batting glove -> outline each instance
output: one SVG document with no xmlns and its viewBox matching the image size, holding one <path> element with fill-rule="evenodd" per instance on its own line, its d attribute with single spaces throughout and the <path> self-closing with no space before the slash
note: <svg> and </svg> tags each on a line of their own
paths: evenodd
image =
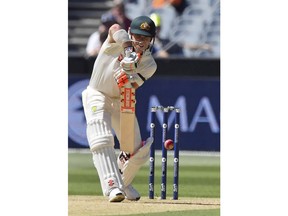
<svg viewBox="0 0 288 216">
<path fill-rule="evenodd" d="M 116 71 L 114 75 L 114 78 L 117 83 L 118 87 L 120 88 L 129 82 L 129 76 L 123 69 L 119 69 L 121 70 Z"/>
<path fill-rule="evenodd" d="M 140 59 L 137 53 L 135 52 L 131 52 L 128 56 L 124 57 L 122 61 L 120 62 L 120 66 L 126 71 L 134 71 L 137 67 L 138 63 Z"/>
</svg>

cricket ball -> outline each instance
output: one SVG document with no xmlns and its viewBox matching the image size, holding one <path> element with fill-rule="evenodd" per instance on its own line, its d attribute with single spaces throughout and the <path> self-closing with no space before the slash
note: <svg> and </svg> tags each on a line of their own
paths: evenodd
<svg viewBox="0 0 288 216">
<path fill-rule="evenodd" d="M 164 143 L 164 147 L 168 150 L 172 150 L 174 147 L 174 143 L 172 139 L 167 139 Z"/>
</svg>

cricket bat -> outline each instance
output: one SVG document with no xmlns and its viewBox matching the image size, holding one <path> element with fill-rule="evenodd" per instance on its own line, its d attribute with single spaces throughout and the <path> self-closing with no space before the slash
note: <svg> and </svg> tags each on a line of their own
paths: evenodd
<svg viewBox="0 0 288 216">
<path fill-rule="evenodd" d="M 125 152 L 129 152 L 131 155 L 134 151 L 134 145 L 135 137 L 134 133 L 135 123 L 135 104 L 136 100 L 135 95 L 135 87 L 134 89 L 131 85 L 129 86 L 125 86 L 121 87 L 120 92 L 121 90 L 120 107 L 120 150 Z"/>
</svg>

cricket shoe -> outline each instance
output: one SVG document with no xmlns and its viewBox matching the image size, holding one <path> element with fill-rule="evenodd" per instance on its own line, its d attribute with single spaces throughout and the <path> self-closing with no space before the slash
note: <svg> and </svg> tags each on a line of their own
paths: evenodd
<svg viewBox="0 0 288 216">
<path fill-rule="evenodd" d="M 112 189 L 109 195 L 109 202 L 120 202 L 124 200 L 125 198 L 125 194 L 124 196 L 123 190 L 122 192 L 119 188 L 116 188 Z"/>
<path fill-rule="evenodd" d="M 131 201 L 137 201 L 139 200 L 141 196 L 140 195 L 136 189 L 134 189 L 132 185 L 128 185 L 128 186 L 124 188 L 124 191 L 126 199 L 130 200 Z"/>
</svg>

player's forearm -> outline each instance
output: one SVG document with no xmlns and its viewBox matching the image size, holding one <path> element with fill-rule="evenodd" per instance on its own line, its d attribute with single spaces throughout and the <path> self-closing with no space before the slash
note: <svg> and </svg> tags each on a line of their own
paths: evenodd
<svg viewBox="0 0 288 216">
<path fill-rule="evenodd" d="M 123 29 L 121 29 L 121 26 L 117 24 L 115 24 L 111 26 L 109 30 L 109 36 L 110 38 L 109 42 L 112 43 L 117 43 L 123 47 L 124 48 L 133 46 L 132 45 L 132 43 L 127 32 Z"/>
</svg>

